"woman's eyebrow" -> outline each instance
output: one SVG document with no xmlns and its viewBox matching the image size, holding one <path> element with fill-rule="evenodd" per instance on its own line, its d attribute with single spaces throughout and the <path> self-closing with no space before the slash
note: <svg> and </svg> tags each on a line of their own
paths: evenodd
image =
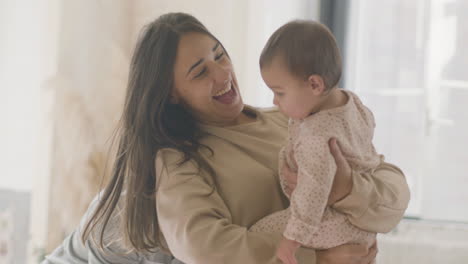
<svg viewBox="0 0 468 264">
<path fill-rule="evenodd" d="M 198 61 L 191 66 L 186 75 L 186 76 L 196 67 L 203 62 L 204 59 L 199 59 Z M 212 49 L 213 52 L 219 47 L 220 43 L 218 41 Z"/>
<path fill-rule="evenodd" d="M 199 59 L 196 63 L 191 66 L 186 75 L 186 76 L 196 67 L 201 63 L 202 63 L 204 59 Z"/>
</svg>

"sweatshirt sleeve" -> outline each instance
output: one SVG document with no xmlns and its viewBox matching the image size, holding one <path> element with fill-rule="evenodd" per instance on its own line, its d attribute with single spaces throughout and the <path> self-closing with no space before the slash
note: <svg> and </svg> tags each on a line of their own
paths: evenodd
<svg viewBox="0 0 468 264">
<path fill-rule="evenodd" d="M 246 227 L 233 224 L 230 212 L 217 190 L 204 180 L 194 163 L 189 161 L 181 165 L 177 163 L 179 155 L 174 151 L 165 151 L 163 155 L 158 154 L 156 161 L 156 168 L 159 175 L 156 197 L 156 202 L 159 225 L 171 253 L 177 258 L 186 263 L 197 264 L 217 264 L 222 263 L 227 264 L 236 263 L 251 264 L 259 263 L 266 264 L 281 263 L 276 260 L 275 253 L 276 247 L 280 240 L 282 234 L 270 234 L 258 232 L 249 232 Z M 303 250 L 301 255 L 307 255 L 308 262 L 299 262 L 311 264 L 315 263 L 314 250 Z"/>
<path fill-rule="evenodd" d="M 346 214 L 351 223 L 360 228 L 369 232 L 384 233 L 391 231 L 400 221 L 408 205 L 410 197 L 409 189 L 403 172 L 396 166 L 383 161 L 373 172 L 367 173 L 360 173 L 352 172 L 353 187 L 351 193 L 343 199 L 337 202 L 332 207 Z"/>
</svg>

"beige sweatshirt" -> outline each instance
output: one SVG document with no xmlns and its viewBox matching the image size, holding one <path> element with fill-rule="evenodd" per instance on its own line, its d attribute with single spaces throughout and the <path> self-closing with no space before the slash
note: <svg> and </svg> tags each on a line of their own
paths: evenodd
<svg viewBox="0 0 468 264">
<path fill-rule="evenodd" d="M 208 178 L 191 161 L 179 166 L 181 155 L 176 151 L 167 149 L 160 152 L 156 160 L 156 170 L 159 177 L 156 200 L 159 225 L 169 248 L 175 257 L 188 264 L 229 264 L 280 263 L 275 256 L 275 250 L 282 234 L 272 234 L 248 232 L 248 228 L 264 216 L 286 208 L 288 203 L 281 190 L 277 171 L 279 150 L 285 142 L 287 134 L 287 118 L 276 110 L 261 111 L 247 106 L 244 111 L 256 114 L 256 122 L 230 127 L 218 127 L 202 126 L 208 135 L 201 141 L 214 151 L 213 157 L 205 150 L 199 152 L 214 170 L 215 189 L 204 179 Z M 336 209 L 348 215 L 348 219 L 356 226 L 371 232 L 385 233 L 391 230 L 401 219 L 409 201 L 409 190 L 403 174 L 397 167 L 383 162 L 372 174 L 361 174 L 353 173 L 353 189 L 350 195 L 334 205 Z M 300 249 L 297 256 L 300 263 L 315 264 L 315 254 L 312 249 Z"/>
</svg>

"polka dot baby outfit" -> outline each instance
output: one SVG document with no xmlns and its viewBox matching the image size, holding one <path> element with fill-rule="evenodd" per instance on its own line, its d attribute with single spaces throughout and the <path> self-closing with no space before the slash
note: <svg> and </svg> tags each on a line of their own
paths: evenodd
<svg viewBox="0 0 468 264">
<path fill-rule="evenodd" d="M 381 161 L 381 156 L 377 154 L 372 143 L 375 121 L 371 112 L 354 93 L 342 90 L 349 96 L 346 104 L 339 107 L 318 112 L 302 120 L 290 120 L 288 143 L 281 149 L 279 163 L 280 181 L 284 192 L 285 190 L 285 181 L 280 172 L 285 163 L 293 170 L 297 172 L 297 185 L 290 198 L 290 208 L 277 212 L 262 219 L 252 227 L 250 231 L 267 232 L 280 232 L 287 238 L 297 241 L 304 246 L 319 249 L 325 249 L 348 243 L 358 243 L 371 245 L 375 238 L 375 234 L 367 232 L 356 227 L 349 222 L 345 215 L 326 205 L 332 185 L 337 166 L 330 152 L 328 142 L 331 137 L 337 138 L 343 153 L 353 170 L 357 172 L 370 171 L 376 168 Z"/>
</svg>

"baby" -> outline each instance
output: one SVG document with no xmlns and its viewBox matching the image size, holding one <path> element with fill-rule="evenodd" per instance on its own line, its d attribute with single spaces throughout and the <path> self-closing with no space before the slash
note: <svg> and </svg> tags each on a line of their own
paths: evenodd
<svg viewBox="0 0 468 264">
<path fill-rule="evenodd" d="M 348 243 L 360 243 L 370 246 L 375 242 L 376 234 L 362 230 L 351 224 L 345 215 L 326 205 L 336 170 L 336 164 L 330 152 L 328 142 L 331 137 L 338 139 L 342 152 L 354 171 L 360 172 L 374 170 L 381 161 L 381 156 L 377 154 L 372 143 L 375 121 L 371 112 L 354 93 L 337 88 L 342 72 L 341 58 L 335 39 L 329 30 L 320 23 L 309 21 L 293 21 L 279 28 L 269 39 L 261 54 L 260 63 L 262 77 L 267 85 L 274 93 L 274 103 L 289 119 L 289 137 L 286 145 L 280 152 L 279 170 L 282 189 L 290 200 L 290 207 L 286 210 L 275 213 L 262 219 L 252 227 L 250 231 L 265 232 L 283 232 L 283 238 L 277 250 L 277 257 L 287 264 L 296 264 L 295 252 L 301 246 L 317 249 L 326 249 Z M 286 165 L 297 173 L 297 185 L 291 196 L 287 189 L 287 183 L 281 169 Z"/>
</svg>

